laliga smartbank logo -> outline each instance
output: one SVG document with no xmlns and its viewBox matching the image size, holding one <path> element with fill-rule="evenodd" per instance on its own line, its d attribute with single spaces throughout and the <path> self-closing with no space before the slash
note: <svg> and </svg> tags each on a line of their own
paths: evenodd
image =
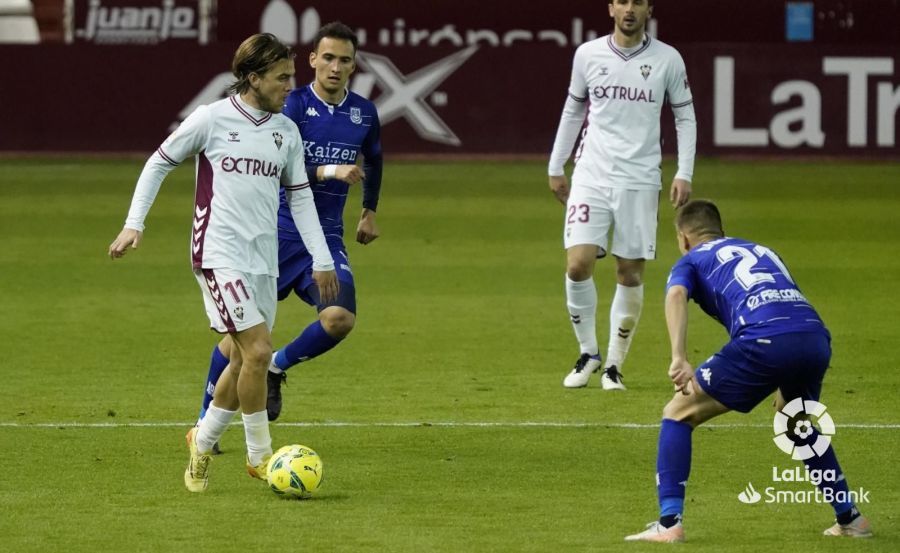
<svg viewBox="0 0 900 553">
<path fill-rule="evenodd" d="M 831 503 L 838 502 L 869 503 L 869 490 L 837 490 L 833 487 L 844 480 L 844 475 L 833 469 L 815 469 L 806 464 L 786 469 L 772 466 L 771 481 L 778 484 L 809 482 L 815 489 L 779 489 L 773 485 L 758 491 L 751 482 L 737 495 L 739 501 L 745 504 L 766 503 Z M 787 404 L 775 414 L 773 424 L 775 435 L 773 440 L 777 446 L 795 460 L 803 461 L 824 455 L 830 446 L 832 437 L 835 433 L 835 425 L 824 404 L 814 401 L 797 398 Z"/>
</svg>

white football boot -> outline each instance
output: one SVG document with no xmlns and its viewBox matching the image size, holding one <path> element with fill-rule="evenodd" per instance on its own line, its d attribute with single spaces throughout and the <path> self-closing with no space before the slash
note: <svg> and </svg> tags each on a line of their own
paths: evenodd
<svg viewBox="0 0 900 553">
<path fill-rule="evenodd" d="M 602 363 L 602 357 L 598 354 L 593 356 L 587 353 L 583 353 L 577 360 L 573 369 L 565 378 L 563 384 L 567 388 L 581 388 L 587 386 L 591 374 L 597 371 L 600 367 Z"/>
</svg>

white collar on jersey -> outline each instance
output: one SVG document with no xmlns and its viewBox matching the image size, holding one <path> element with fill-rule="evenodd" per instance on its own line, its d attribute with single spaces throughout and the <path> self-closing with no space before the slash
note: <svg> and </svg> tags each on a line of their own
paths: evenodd
<svg viewBox="0 0 900 553">
<path fill-rule="evenodd" d="M 349 97 L 349 91 L 345 86 L 344 90 L 345 94 L 343 99 L 337 104 L 332 104 L 326 101 L 319 96 L 315 90 L 313 84 L 315 83 L 310 83 L 308 86 L 315 97 L 324 104 L 328 106 L 331 112 L 336 107 L 341 107 L 343 104 Z"/>
<path fill-rule="evenodd" d="M 629 59 L 645 49 L 649 44 L 650 40 L 650 35 L 645 30 L 643 40 L 637 45 L 632 47 L 626 48 L 617 45 L 615 41 L 614 34 L 610 33 L 607 40 L 609 48 L 625 59 Z"/>
<path fill-rule="evenodd" d="M 260 119 L 271 113 L 252 106 L 246 102 L 241 98 L 240 94 L 235 94 L 234 97 L 241 107 L 245 109 L 249 114 L 253 116 L 257 119 Z"/>
</svg>

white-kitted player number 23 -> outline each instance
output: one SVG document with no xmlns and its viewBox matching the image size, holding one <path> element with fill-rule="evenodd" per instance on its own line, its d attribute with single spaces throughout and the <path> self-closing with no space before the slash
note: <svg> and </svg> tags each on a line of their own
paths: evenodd
<svg viewBox="0 0 900 553">
<path fill-rule="evenodd" d="M 588 222 L 589 220 L 590 209 L 588 204 L 580 204 L 576 205 L 570 205 L 568 208 L 567 224 L 572 224 L 576 222 Z"/>
</svg>

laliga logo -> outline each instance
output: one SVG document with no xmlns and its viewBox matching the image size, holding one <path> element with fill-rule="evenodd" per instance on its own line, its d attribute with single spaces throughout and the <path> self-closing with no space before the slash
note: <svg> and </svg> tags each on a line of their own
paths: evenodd
<svg viewBox="0 0 900 553">
<path fill-rule="evenodd" d="M 800 397 L 788 403 L 781 411 L 775 413 L 773 424 L 776 437 L 772 439 L 780 449 L 786 453 L 791 455 L 794 460 L 804 460 L 817 456 L 822 456 L 830 446 L 831 437 L 835 432 L 835 426 L 831 417 L 826 411 L 826 406 L 818 402 L 810 400 L 803 401 Z M 812 415 L 818 419 L 820 430 L 818 437 L 812 445 L 807 444 L 799 445 L 787 434 L 792 433 L 801 440 L 805 440 L 813 434 L 813 428 L 811 422 L 805 418 L 796 420 L 799 415 Z M 789 428 L 790 419 L 796 419 L 793 428 Z"/>
</svg>

